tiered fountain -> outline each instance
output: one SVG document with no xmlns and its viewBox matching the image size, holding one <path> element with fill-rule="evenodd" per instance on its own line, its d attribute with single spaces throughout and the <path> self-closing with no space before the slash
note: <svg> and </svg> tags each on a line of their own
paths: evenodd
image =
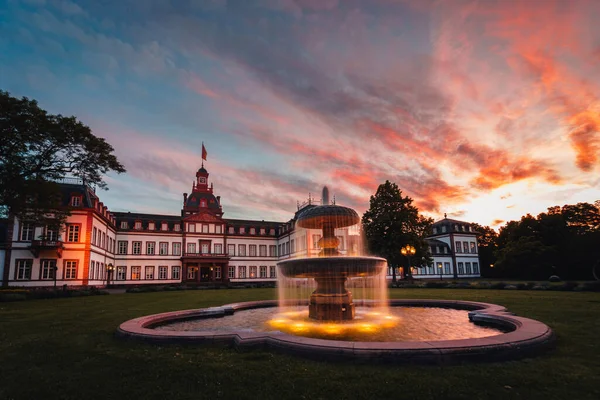
<svg viewBox="0 0 600 400">
<path fill-rule="evenodd" d="M 123 336 L 139 338 L 156 342 L 229 342 L 238 347 L 266 347 L 319 358 L 363 359 L 418 363 L 443 363 L 479 359 L 490 360 L 516 358 L 535 353 L 553 342 L 553 333 L 544 323 L 511 315 L 503 307 L 491 304 L 451 300 L 388 300 L 385 276 L 386 260 L 362 254 L 349 246 L 347 234 L 345 250 L 340 251 L 340 241 L 336 236 L 360 231 L 360 219 L 355 210 L 329 203 L 327 188 L 324 188 L 322 205 L 308 207 L 297 215 L 296 239 L 301 228 L 308 235 L 320 231 L 322 236 L 318 243 L 321 250 L 311 258 L 309 248 L 307 257 L 286 259 L 278 263 L 279 302 L 271 300 L 230 304 L 219 307 L 172 312 L 137 318 L 121 324 L 117 333 Z"/>
</svg>

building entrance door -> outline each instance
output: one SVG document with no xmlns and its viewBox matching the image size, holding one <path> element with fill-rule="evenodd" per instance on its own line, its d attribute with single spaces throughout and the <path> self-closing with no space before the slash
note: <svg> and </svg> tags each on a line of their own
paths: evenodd
<svg viewBox="0 0 600 400">
<path fill-rule="evenodd" d="M 203 282 L 209 282 L 210 280 L 210 267 L 201 267 L 200 270 L 200 281 Z"/>
</svg>

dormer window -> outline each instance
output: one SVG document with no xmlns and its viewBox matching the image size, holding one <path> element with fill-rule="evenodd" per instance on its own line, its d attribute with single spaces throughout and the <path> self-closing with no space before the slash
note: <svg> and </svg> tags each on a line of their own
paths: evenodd
<svg viewBox="0 0 600 400">
<path fill-rule="evenodd" d="M 155 223 L 153 222 L 149 222 L 148 227 L 149 230 L 154 230 L 155 228 Z"/>
<path fill-rule="evenodd" d="M 446 233 L 446 226 L 442 226 L 441 228 L 441 232 L 444 233 Z"/>
<path fill-rule="evenodd" d="M 196 224 L 194 223 L 188 223 L 188 232 L 196 232 Z"/>
<path fill-rule="evenodd" d="M 433 234 L 437 234 L 437 227 L 433 227 Z"/>
<path fill-rule="evenodd" d="M 239 229 L 239 233 L 242 234 L 246 233 L 245 232 L 245 227 L 240 227 Z"/>
<path fill-rule="evenodd" d="M 120 228 L 123 229 L 128 229 L 128 225 L 127 221 L 122 221 L 120 225 Z"/>
<path fill-rule="evenodd" d="M 250 228 L 250 234 L 252 234 L 252 235 L 256 234 L 256 232 L 255 228 L 251 227 L 253 228 Z"/>
<path fill-rule="evenodd" d="M 180 229 L 180 224 L 175 224 L 174 227 L 174 231 L 180 231 L 181 227 Z"/>
<path fill-rule="evenodd" d="M 265 235 L 266 233 L 266 229 L 264 228 L 260 228 L 260 233 L 261 235 Z"/>
<path fill-rule="evenodd" d="M 269 232 L 270 235 L 275 235 L 275 229 L 273 228 L 271 228 Z"/>
<path fill-rule="evenodd" d="M 168 224 L 166 222 L 162 222 L 164 223 L 161 223 L 161 230 L 163 231 L 167 231 L 168 229 Z"/>
<path fill-rule="evenodd" d="M 73 207 L 77 207 L 81 206 L 81 196 L 72 196 L 71 198 L 70 205 Z"/>
<path fill-rule="evenodd" d="M 234 234 L 235 232 L 234 227 L 229 227 L 228 229 L 228 233 L 230 234 Z"/>
<path fill-rule="evenodd" d="M 138 230 L 142 229 L 142 222 L 140 221 L 136 221 L 134 227 L 134 229 L 138 229 Z"/>
</svg>

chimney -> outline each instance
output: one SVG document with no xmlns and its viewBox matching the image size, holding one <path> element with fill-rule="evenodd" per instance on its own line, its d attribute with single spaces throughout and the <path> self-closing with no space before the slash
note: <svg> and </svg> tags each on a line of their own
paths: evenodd
<svg viewBox="0 0 600 400">
<path fill-rule="evenodd" d="M 186 201 L 187 203 L 187 198 L 188 194 L 187 193 L 183 193 L 183 202 L 185 207 Z"/>
</svg>

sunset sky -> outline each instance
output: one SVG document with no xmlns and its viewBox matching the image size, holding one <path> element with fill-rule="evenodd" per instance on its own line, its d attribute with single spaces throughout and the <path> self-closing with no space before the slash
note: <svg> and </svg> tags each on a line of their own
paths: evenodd
<svg viewBox="0 0 600 400">
<path fill-rule="evenodd" d="M 387 179 L 397 183 L 405 195 L 412 197 L 421 211 L 438 220 L 442 215 L 496 227 L 527 213 L 538 214 L 550 206 L 600 200 L 600 0 L 490 0 L 196 0 L 2 0 L 0 6 L 0 87 L 15 96 L 35 98 L 49 112 L 76 116 L 115 147 L 116 153 L 127 169 L 127 174 L 107 176 L 110 191 L 98 193 L 111 210 L 178 214 L 200 164 L 202 140 L 208 151 L 206 166 L 227 217 L 288 221 L 309 192 L 319 199 L 321 187 L 326 184 L 339 203 L 363 213 L 378 185 Z"/>
</svg>

